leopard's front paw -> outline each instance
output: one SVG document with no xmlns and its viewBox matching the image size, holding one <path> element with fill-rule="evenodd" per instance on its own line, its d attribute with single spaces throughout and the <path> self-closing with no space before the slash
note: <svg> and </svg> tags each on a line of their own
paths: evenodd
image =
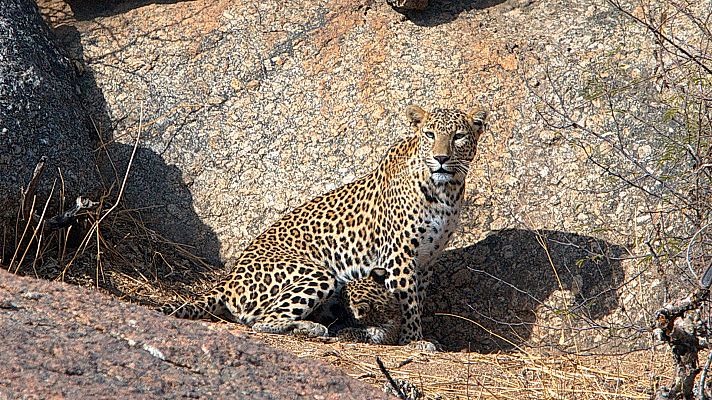
<svg viewBox="0 0 712 400">
<path fill-rule="evenodd" d="M 328 336 L 328 328 L 322 324 L 310 321 L 299 321 L 298 326 L 293 329 L 292 334 L 299 337 L 313 338 L 318 337 L 323 337 Z"/>
<path fill-rule="evenodd" d="M 410 349 L 418 351 L 427 352 L 435 352 L 442 351 L 442 346 L 436 341 L 420 340 L 412 341 L 405 346 Z"/>
</svg>

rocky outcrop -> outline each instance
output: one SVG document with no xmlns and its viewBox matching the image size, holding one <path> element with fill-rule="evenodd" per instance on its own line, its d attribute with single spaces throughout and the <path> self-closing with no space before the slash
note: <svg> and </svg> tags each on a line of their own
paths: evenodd
<svg viewBox="0 0 712 400">
<path fill-rule="evenodd" d="M 432 2 L 426 11 L 400 13 L 384 2 L 358 0 L 281 2 L 269 1 L 111 2 L 89 9 L 81 1 L 41 0 L 40 5 L 76 61 L 86 72 L 80 83 L 87 107 L 102 118 L 102 129 L 119 148 L 116 159 L 125 165 L 133 139 L 141 131 L 141 154 L 126 193 L 125 205 L 142 210 L 146 223 L 173 241 L 187 244 L 208 259 L 228 261 L 280 215 L 314 195 L 354 179 L 374 167 L 389 145 L 409 131 L 402 114 L 406 105 L 470 107 L 478 104 L 491 110 L 492 119 L 471 172 L 461 230 L 438 266 L 427 309 L 427 330 L 451 349 L 489 350 L 527 345 L 591 351 L 645 345 L 648 314 L 662 303 L 667 281 L 679 281 L 688 273 L 678 268 L 660 268 L 636 261 L 650 255 L 644 243 L 656 229 L 646 197 L 591 160 L 590 151 L 609 152 L 604 143 L 596 149 L 582 132 L 557 129 L 543 120 L 547 104 L 563 98 L 587 129 L 607 133 L 616 127 L 609 114 L 595 107 L 601 83 L 617 77 L 612 86 L 631 93 L 619 107 L 636 113 L 619 133 L 637 164 L 655 166 L 650 155 L 660 147 L 647 129 L 632 119 L 658 120 L 664 112 L 651 82 L 655 72 L 653 46 L 646 32 L 631 25 L 605 1 L 484 1 Z M 611 160 L 608 167 L 627 160 Z"/>
<path fill-rule="evenodd" d="M 0 170 L 0 224 L 5 230 L 6 238 L 14 238 L 15 221 L 19 206 L 21 187 L 26 186 L 32 177 L 35 166 L 43 157 L 47 157 L 45 172 L 38 182 L 34 193 L 30 193 L 27 200 L 29 206 L 32 202 L 32 194 L 36 194 L 40 211 L 54 186 L 54 196 L 47 215 L 57 210 L 60 190 L 68 202 L 72 204 L 77 195 L 92 196 L 100 185 L 95 172 L 94 152 L 96 145 L 92 135 L 90 119 L 79 98 L 80 93 L 73 64 L 56 42 L 55 37 L 43 20 L 33 0 L 8 0 L 0 2 Z"/>
<path fill-rule="evenodd" d="M 0 365 L 0 398 L 164 398 L 234 398 L 267 399 L 303 398 L 322 399 L 387 399 L 386 395 L 318 361 L 301 359 L 220 327 L 209 324 L 167 318 L 157 312 L 122 302 L 93 290 L 70 285 L 19 277 L 0 270 L 0 339 L 4 345 Z"/>
</svg>

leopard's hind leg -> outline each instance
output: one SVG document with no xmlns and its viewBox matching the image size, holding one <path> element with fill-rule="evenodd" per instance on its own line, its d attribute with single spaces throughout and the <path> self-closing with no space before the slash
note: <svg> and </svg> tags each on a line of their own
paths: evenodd
<svg viewBox="0 0 712 400">
<path fill-rule="evenodd" d="M 292 333 L 300 336 L 315 337 L 328 335 L 328 329 L 320 323 L 304 320 L 311 312 L 334 294 L 336 283 L 336 279 L 320 265 L 310 263 L 306 264 L 300 264 L 295 269 L 301 274 L 291 282 L 282 286 L 279 292 L 273 297 L 273 303 L 269 305 L 256 323 L 252 325 L 252 329 L 257 332 L 280 333 Z"/>
</svg>

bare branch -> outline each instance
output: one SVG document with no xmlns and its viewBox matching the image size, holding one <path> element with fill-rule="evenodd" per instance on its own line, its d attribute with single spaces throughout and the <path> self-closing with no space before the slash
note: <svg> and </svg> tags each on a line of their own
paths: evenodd
<svg viewBox="0 0 712 400">
<path fill-rule="evenodd" d="M 607 0 L 609 4 L 615 7 L 619 11 L 646 28 L 658 39 L 671 45 L 683 54 L 691 61 L 693 62 L 703 69 L 709 74 L 712 75 L 712 70 L 699 60 L 699 57 L 695 56 L 680 45 L 676 43 L 670 38 L 662 33 L 661 30 L 652 25 L 648 22 L 639 18 L 628 11 L 619 3 L 613 0 Z"/>
</svg>

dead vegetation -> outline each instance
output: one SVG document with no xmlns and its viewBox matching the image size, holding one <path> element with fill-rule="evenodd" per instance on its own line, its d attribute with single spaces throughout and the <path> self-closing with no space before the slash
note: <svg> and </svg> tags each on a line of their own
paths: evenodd
<svg viewBox="0 0 712 400">
<path fill-rule="evenodd" d="M 134 150 L 121 180 L 117 177 L 112 185 L 105 188 L 102 196 L 95 200 L 78 197 L 71 208 L 66 198 L 61 170 L 47 199 L 39 199 L 34 190 L 44 173 L 45 159 L 40 160 L 26 186 L 20 189 L 18 213 L 14 226 L 3 226 L 4 235 L 0 255 L 10 255 L 0 259 L 0 266 L 12 273 L 102 289 L 121 299 L 149 306 L 162 305 L 176 296 L 187 296 L 207 288 L 208 282 L 214 281 L 220 267 L 208 264 L 188 246 L 170 241 L 154 230 L 148 228 L 142 219 L 140 210 L 125 209 L 121 201 L 140 136 L 136 138 Z M 47 211 L 51 202 L 59 212 L 51 217 Z M 115 174 L 118 169 L 112 164 Z"/>
<path fill-rule="evenodd" d="M 425 399 L 648 399 L 660 384 L 671 376 L 670 356 L 661 348 L 607 356 L 545 355 L 535 350 L 506 353 L 484 354 L 463 352 L 445 353 L 416 353 L 404 347 L 306 341 L 294 337 L 253 333 L 244 327 L 235 325 L 229 328 L 239 334 L 247 334 L 272 346 L 290 351 L 300 357 L 323 360 L 343 370 L 351 376 L 379 387 L 385 386 L 388 381 L 377 365 L 376 357 L 380 358 L 394 379 L 408 381 L 421 391 Z"/>
</svg>

